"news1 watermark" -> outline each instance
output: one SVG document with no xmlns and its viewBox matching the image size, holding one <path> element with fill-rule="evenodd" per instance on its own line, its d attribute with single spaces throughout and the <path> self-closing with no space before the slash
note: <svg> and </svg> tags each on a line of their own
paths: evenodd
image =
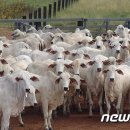
<svg viewBox="0 0 130 130">
<path fill-rule="evenodd" d="M 112 123 L 117 122 L 123 122 L 121 123 L 126 122 L 130 122 L 130 114 L 113 114 L 111 115 L 107 114 L 103 114 L 101 118 L 101 122 L 114 122 Z"/>
</svg>

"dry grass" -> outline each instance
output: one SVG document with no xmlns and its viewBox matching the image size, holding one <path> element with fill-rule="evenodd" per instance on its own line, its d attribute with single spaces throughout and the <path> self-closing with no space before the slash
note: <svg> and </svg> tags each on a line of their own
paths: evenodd
<svg viewBox="0 0 130 130">
<path fill-rule="evenodd" d="M 64 18 L 74 18 L 81 17 L 85 18 L 83 17 L 92 18 L 118 18 L 122 17 L 122 18 L 126 17 L 130 17 L 130 0 L 78 0 L 80 1 L 76 3 L 70 7 L 64 10 L 57 14 L 57 17 Z"/>
</svg>

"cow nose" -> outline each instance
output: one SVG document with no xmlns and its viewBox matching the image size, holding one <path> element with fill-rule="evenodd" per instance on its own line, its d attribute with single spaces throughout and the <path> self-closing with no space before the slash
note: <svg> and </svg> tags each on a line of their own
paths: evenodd
<svg viewBox="0 0 130 130">
<path fill-rule="evenodd" d="M 60 71 L 59 70 L 58 75 L 61 75 L 63 73 Z"/>
<path fill-rule="evenodd" d="M 101 72 L 101 68 L 97 68 L 97 72 Z"/>
<path fill-rule="evenodd" d="M 59 59 L 63 59 L 61 58 L 56 58 Z"/>
<path fill-rule="evenodd" d="M 110 81 L 113 82 L 114 80 L 114 78 L 110 78 Z"/>
<path fill-rule="evenodd" d="M 0 50 L 0 55 L 2 52 L 2 50 Z"/>
<path fill-rule="evenodd" d="M 98 49 L 100 49 L 100 46 L 97 46 Z"/>
<path fill-rule="evenodd" d="M 26 89 L 26 92 L 29 93 L 30 93 L 30 89 Z"/>
<path fill-rule="evenodd" d="M 116 53 L 119 54 L 120 52 L 120 50 L 116 50 Z"/>
<path fill-rule="evenodd" d="M 0 76 L 1 78 L 4 74 L 4 71 L 0 71 Z"/>
<path fill-rule="evenodd" d="M 64 87 L 64 91 L 68 91 L 68 87 Z"/>
</svg>

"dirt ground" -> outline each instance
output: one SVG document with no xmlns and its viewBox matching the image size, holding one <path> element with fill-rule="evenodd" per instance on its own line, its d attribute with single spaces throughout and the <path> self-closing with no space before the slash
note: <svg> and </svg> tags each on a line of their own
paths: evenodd
<svg viewBox="0 0 130 130">
<path fill-rule="evenodd" d="M 102 123 L 100 122 L 101 116 L 100 118 L 99 113 L 96 112 L 92 118 L 88 117 L 88 111 L 86 111 L 80 114 L 76 114 L 74 113 L 72 114 L 68 117 L 59 116 L 55 119 L 53 119 L 52 123 L 54 130 L 124 130 L 129 130 L 130 128 L 130 123 Z M 14 130 L 44 130 L 43 123 L 43 118 L 42 114 L 38 111 L 34 109 L 30 109 L 32 110 L 27 110 L 23 116 L 23 119 L 25 123 L 25 125 L 24 127 L 20 127 L 18 122 L 18 118 L 11 118 L 11 128 Z"/>
</svg>

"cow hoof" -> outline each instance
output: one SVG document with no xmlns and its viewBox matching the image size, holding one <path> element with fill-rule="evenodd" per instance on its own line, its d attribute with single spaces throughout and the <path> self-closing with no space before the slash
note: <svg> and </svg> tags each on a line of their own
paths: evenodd
<svg viewBox="0 0 130 130">
<path fill-rule="evenodd" d="M 49 130 L 54 130 L 51 128 L 49 128 Z"/>
<path fill-rule="evenodd" d="M 20 124 L 20 127 L 24 127 L 24 124 Z"/>
</svg>

